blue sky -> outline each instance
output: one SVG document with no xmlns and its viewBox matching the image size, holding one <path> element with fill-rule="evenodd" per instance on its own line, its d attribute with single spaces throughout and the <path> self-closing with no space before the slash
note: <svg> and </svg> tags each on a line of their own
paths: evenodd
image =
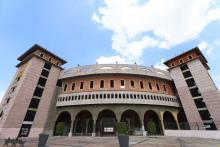
<svg viewBox="0 0 220 147">
<path fill-rule="evenodd" d="M 153 65 L 159 68 L 164 68 L 161 63 L 165 60 L 194 47 L 199 46 L 208 60 L 211 68 L 210 72 L 217 86 L 220 88 L 220 25 L 220 2 L 217 0 L 186 0 L 182 1 L 172 0 L 136 0 L 107 0 L 103 1 L 99 0 L 40 0 L 36 1 L 20 0 L 0 0 L 0 48 L 1 52 L 0 57 L 0 98 L 2 97 L 9 84 L 16 70 L 15 65 L 19 62 L 15 59 L 34 44 L 37 43 L 67 60 L 69 62 L 63 67 L 67 68 L 75 66 L 78 64 L 85 65 L 99 63 L 115 63 L 116 61 L 120 63 L 136 63 L 148 66 Z"/>
</svg>

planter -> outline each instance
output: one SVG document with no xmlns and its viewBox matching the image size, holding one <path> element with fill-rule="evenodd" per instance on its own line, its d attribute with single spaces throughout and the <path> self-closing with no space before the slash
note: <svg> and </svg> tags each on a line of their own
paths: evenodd
<svg viewBox="0 0 220 147">
<path fill-rule="evenodd" d="M 44 133 L 40 134 L 39 133 L 39 138 L 38 147 L 46 147 L 46 145 L 49 135 L 47 134 L 42 134 Z"/>
<path fill-rule="evenodd" d="M 129 135 L 119 134 L 118 135 L 118 139 L 120 147 L 129 147 Z"/>
</svg>

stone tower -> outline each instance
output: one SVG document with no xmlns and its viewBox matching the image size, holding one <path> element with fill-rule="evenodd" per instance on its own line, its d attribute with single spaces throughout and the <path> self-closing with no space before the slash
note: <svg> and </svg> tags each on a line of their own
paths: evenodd
<svg viewBox="0 0 220 147">
<path fill-rule="evenodd" d="M 202 129 L 213 130 L 220 129 L 220 94 L 211 77 L 208 72 L 209 68 L 208 64 L 206 59 L 198 47 L 196 47 L 179 55 L 163 63 L 169 67 L 169 71 L 174 82 L 179 96 L 187 118 L 191 129 Z"/>
<path fill-rule="evenodd" d="M 25 137 L 36 137 L 40 133 L 47 131 L 47 123 L 49 118 L 50 111 L 54 110 L 55 105 L 52 104 L 57 100 L 55 94 L 57 90 L 57 83 L 60 73 L 62 69 L 61 65 L 65 64 L 66 61 L 38 45 L 36 44 L 33 46 L 18 58 L 20 62 L 17 66 L 17 72 L 11 82 L 9 87 L 4 96 L 2 102 L 0 106 L 0 137 L 2 138 L 22 136 Z"/>
</svg>

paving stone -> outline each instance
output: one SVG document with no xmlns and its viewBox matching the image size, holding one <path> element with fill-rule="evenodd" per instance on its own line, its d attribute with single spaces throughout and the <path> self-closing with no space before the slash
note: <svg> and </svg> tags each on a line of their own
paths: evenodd
<svg viewBox="0 0 220 147">
<path fill-rule="evenodd" d="M 191 138 L 186 138 L 180 137 L 182 138 L 174 137 L 160 136 L 150 137 L 134 136 L 130 136 L 129 141 L 130 139 L 130 143 L 129 147 L 220 147 L 220 140 L 211 139 Z M 48 140 L 47 144 L 51 147 L 119 147 L 119 143 L 118 142 L 117 137 L 50 137 Z M 22 139 L 26 141 L 25 146 L 26 147 L 36 147 L 38 143 L 38 138 L 24 138 Z M 2 138 L 0 141 L 0 146 L 4 145 L 4 141 Z"/>
</svg>

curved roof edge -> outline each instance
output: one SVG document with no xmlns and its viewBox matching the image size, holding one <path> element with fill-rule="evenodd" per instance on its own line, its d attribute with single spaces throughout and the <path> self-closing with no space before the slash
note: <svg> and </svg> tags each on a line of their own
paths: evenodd
<svg viewBox="0 0 220 147">
<path fill-rule="evenodd" d="M 168 80 L 172 80 L 172 79 L 168 71 L 162 70 L 156 68 L 139 65 L 133 64 L 96 64 L 92 65 L 80 66 L 63 70 L 61 74 L 59 79 L 64 79 L 74 77 L 91 75 L 104 74 L 121 74 L 140 75 L 154 77 Z"/>
</svg>

